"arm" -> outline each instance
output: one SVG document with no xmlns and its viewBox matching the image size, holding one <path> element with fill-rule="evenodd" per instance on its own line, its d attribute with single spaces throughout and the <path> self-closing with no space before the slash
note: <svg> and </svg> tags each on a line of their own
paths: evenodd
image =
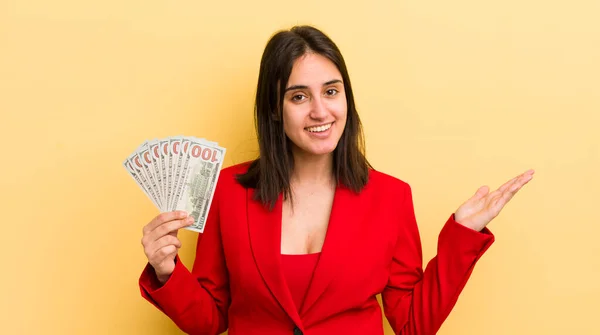
<svg viewBox="0 0 600 335">
<path fill-rule="evenodd" d="M 196 257 L 191 273 L 177 257 L 174 271 L 164 285 L 160 285 L 152 266 L 148 264 L 142 274 L 139 281 L 142 296 L 171 318 L 180 329 L 189 334 L 219 334 L 227 330 L 227 313 L 230 301 L 228 277 L 220 231 L 219 209 L 217 192 L 215 194 L 203 234 L 199 234 L 196 250 Z"/>
<path fill-rule="evenodd" d="M 428 335 L 436 333 L 453 308 L 477 261 L 493 242 L 495 237 L 486 229 L 478 232 L 456 222 L 453 215 L 448 219 L 439 236 L 437 254 L 428 264 L 426 270 L 422 272 L 422 253 L 419 233 L 415 217 L 411 191 L 409 186 L 404 186 L 404 202 L 399 209 L 400 225 L 395 253 L 393 257 L 388 284 L 382 294 L 384 311 L 395 333 L 400 335 Z"/>
</svg>

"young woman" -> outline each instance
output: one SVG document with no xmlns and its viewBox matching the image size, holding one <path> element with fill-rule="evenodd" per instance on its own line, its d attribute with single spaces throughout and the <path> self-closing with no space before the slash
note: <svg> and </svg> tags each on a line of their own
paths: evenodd
<svg viewBox="0 0 600 335">
<path fill-rule="evenodd" d="M 221 172 L 204 233 L 199 235 L 195 260 L 191 273 L 176 256 L 181 244 L 176 236 L 179 229 L 191 224 L 185 213 L 175 212 L 162 213 L 144 227 L 142 242 L 148 263 L 139 280 L 142 295 L 167 315 L 184 331 L 191 334 L 218 334 L 228 329 L 230 335 L 247 334 L 329 335 L 334 334 L 383 334 L 382 315 L 376 296 L 382 294 L 384 312 L 396 334 L 435 334 L 454 306 L 476 263 L 495 239 L 486 226 L 522 186 L 533 177 L 532 169 L 512 179 L 495 191 L 483 187 L 449 216 L 439 236 L 438 253 L 423 272 L 420 239 L 415 218 L 410 185 L 371 168 L 364 155 L 361 124 L 356 110 L 349 76 L 340 51 L 328 37 L 314 27 L 302 26 L 277 33 L 268 42 L 261 61 L 256 98 L 255 113 L 260 155 L 255 161 L 227 168 Z"/>
</svg>

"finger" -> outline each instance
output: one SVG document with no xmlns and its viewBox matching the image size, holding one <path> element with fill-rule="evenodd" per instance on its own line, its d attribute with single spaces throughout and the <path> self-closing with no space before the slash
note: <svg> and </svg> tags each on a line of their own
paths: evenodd
<svg viewBox="0 0 600 335">
<path fill-rule="evenodd" d="M 193 224 L 194 220 L 191 216 L 185 219 L 181 220 L 175 220 L 166 222 L 158 226 L 154 230 L 147 234 L 149 241 L 153 242 L 157 240 L 166 235 Z"/>
<path fill-rule="evenodd" d="M 513 186 L 515 182 L 522 178 L 532 177 L 535 172 L 533 169 L 529 169 L 523 173 L 513 178 L 501 186 L 498 190 L 502 192 L 503 192 L 507 189 L 509 189 Z"/>
<path fill-rule="evenodd" d="M 532 175 L 526 175 L 517 180 L 514 184 L 510 189 L 503 192 L 502 196 L 502 200 L 506 203 L 511 200 L 518 191 L 533 178 Z"/>
<path fill-rule="evenodd" d="M 510 199 L 505 197 L 505 194 L 500 195 L 494 199 L 492 207 L 492 213 L 494 217 L 498 215 L 503 208 Z"/>
<path fill-rule="evenodd" d="M 187 217 L 187 213 L 184 211 L 172 211 L 170 212 L 165 212 L 158 215 L 148 224 L 143 228 L 143 233 L 146 234 L 152 231 L 157 227 L 165 222 L 174 220 L 183 219 Z"/>
<path fill-rule="evenodd" d="M 161 263 L 167 258 L 173 257 L 174 254 L 176 254 L 178 249 L 173 245 L 167 245 L 159 249 L 150 257 L 149 256 L 149 261 L 152 266 L 157 265 Z"/>
<path fill-rule="evenodd" d="M 500 212 L 513 197 L 515 193 L 506 191 L 500 196 L 498 198 L 492 206 L 496 216 L 497 216 Z"/>
<path fill-rule="evenodd" d="M 489 193 L 489 187 L 487 186 L 481 186 L 469 200 L 466 201 L 469 202 L 474 202 L 478 201 Z"/>
<path fill-rule="evenodd" d="M 172 245 L 176 247 L 178 249 L 182 247 L 181 241 L 177 238 L 171 235 L 165 235 L 151 244 L 146 248 L 145 249 L 146 255 L 150 258 L 159 250 L 168 245 Z"/>
<path fill-rule="evenodd" d="M 491 201 L 490 202 L 491 206 L 494 216 L 498 215 L 503 208 L 512 198 L 521 187 L 529 182 L 533 177 L 534 170 L 529 170 L 524 173 L 512 179 L 503 185 L 497 190 L 493 192 L 490 197 Z"/>
<path fill-rule="evenodd" d="M 514 193 L 515 192 L 517 191 L 530 181 L 532 180 L 533 176 L 533 174 L 526 174 L 522 176 L 516 181 L 514 183 L 510 188 L 509 191 Z"/>
<path fill-rule="evenodd" d="M 518 179 L 518 178 L 522 176 L 522 174 L 511 179 L 504 184 L 498 188 L 498 191 L 502 192 L 502 193 L 514 185 L 514 184 Z"/>
</svg>

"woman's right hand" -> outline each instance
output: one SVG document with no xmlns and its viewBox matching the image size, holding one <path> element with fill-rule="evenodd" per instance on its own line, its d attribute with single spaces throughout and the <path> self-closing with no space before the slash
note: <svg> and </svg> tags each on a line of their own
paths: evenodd
<svg viewBox="0 0 600 335">
<path fill-rule="evenodd" d="M 164 284 L 168 279 L 174 270 L 175 266 L 175 260 L 178 250 L 181 246 L 181 242 L 177 237 L 178 230 L 194 223 L 193 217 L 188 217 L 187 213 L 183 211 L 173 211 L 159 214 L 143 228 L 143 236 L 141 241 L 144 248 L 144 251 L 149 263 L 154 269 L 160 283 Z"/>
</svg>

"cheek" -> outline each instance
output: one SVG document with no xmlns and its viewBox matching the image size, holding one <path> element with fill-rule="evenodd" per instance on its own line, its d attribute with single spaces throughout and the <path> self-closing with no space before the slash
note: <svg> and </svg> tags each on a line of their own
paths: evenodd
<svg viewBox="0 0 600 335">
<path fill-rule="evenodd" d="M 302 120 L 299 118 L 300 112 L 297 108 L 292 108 L 295 106 L 286 106 L 284 103 L 283 114 L 283 124 L 285 133 L 289 137 L 298 131 L 298 127 L 302 128 Z"/>
<path fill-rule="evenodd" d="M 331 108 L 332 112 L 334 115 L 337 121 L 341 123 L 341 124 L 345 124 L 345 123 L 347 116 L 347 104 L 345 99 L 341 99 L 340 101 L 336 101 L 334 105 Z"/>
</svg>

